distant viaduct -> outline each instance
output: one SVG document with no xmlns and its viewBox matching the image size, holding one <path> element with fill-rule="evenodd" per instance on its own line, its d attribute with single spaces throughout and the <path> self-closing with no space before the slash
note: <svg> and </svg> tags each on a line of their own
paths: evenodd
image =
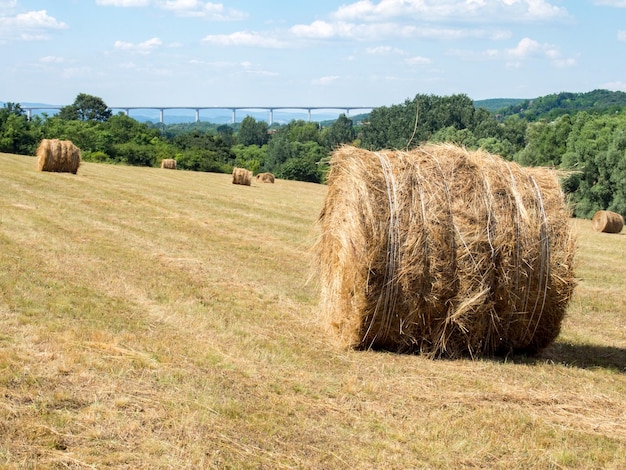
<svg viewBox="0 0 626 470">
<path fill-rule="evenodd" d="M 273 112 L 277 110 L 298 110 L 307 111 L 309 123 L 311 120 L 311 110 L 336 110 L 345 111 L 347 116 L 352 110 L 371 110 L 375 107 L 357 106 L 331 106 L 327 107 L 321 106 L 274 106 L 270 107 L 254 106 L 250 107 L 242 106 L 235 107 L 227 106 L 184 107 L 170 106 L 137 106 L 133 107 L 121 106 L 113 106 L 108 109 L 123 111 L 128 117 L 131 110 L 159 110 L 160 123 L 164 123 L 164 110 L 195 110 L 195 122 L 200 122 L 200 110 L 230 110 L 232 113 L 231 123 L 236 123 L 236 112 L 239 110 L 264 110 L 269 112 L 269 125 L 273 124 Z M 63 106 L 21 106 L 27 113 L 29 119 L 31 119 L 33 110 L 41 111 L 46 110 L 59 110 Z"/>
</svg>

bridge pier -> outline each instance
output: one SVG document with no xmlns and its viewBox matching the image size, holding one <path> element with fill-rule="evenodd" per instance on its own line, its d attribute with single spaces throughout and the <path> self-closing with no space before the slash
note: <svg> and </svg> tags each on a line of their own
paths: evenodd
<svg viewBox="0 0 626 470">
<path fill-rule="evenodd" d="M 269 125 L 270 127 L 273 123 L 273 109 L 270 108 L 269 111 Z"/>
<path fill-rule="evenodd" d="M 162 108 L 159 109 L 160 113 L 160 123 L 163 124 L 164 120 L 164 109 Z"/>
</svg>

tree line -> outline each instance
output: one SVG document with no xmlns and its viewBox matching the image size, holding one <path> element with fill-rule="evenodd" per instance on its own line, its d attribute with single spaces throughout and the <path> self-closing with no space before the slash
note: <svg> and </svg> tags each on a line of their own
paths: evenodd
<svg viewBox="0 0 626 470">
<path fill-rule="evenodd" d="M 320 183 L 324 181 L 328 158 L 338 145 L 349 144 L 372 150 L 389 148 L 409 149 L 425 142 L 450 142 L 472 149 L 480 148 L 526 166 L 547 166 L 564 170 L 563 187 L 573 203 L 576 217 L 589 218 L 600 208 L 626 215 L 626 104 L 620 105 L 622 97 L 618 92 L 595 91 L 588 94 L 560 94 L 536 99 L 532 113 L 528 114 L 530 103 L 519 103 L 496 112 L 478 107 L 465 95 L 440 96 L 419 94 L 403 103 L 373 109 L 369 115 L 356 124 L 344 114 L 327 125 L 295 119 L 284 125 L 268 124 L 248 116 L 234 126 L 203 123 L 166 125 L 139 122 L 121 113 L 114 115 L 101 98 L 81 93 L 72 104 L 63 108 L 54 116 L 34 116 L 30 121 L 19 104 L 6 103 L 0 111 L 0 151 L 33 156 L 41 138 L 71 139 L 82 151 L 83 159 L 87 161 L 158 167 L 164 158 L 176 158 L 178 169 L 230 173 L 235 165 L 256 172 L 270 172 L 281 178 Z"/>
</svg>

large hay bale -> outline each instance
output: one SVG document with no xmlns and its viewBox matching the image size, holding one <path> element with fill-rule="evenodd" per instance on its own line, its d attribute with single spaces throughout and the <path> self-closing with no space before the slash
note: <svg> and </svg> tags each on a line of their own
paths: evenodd
<svg viewBox="0 0 626 470">
<path fill-rule="evenodd" d="M 234 167 L 232 174 L 233 179 L 232 182 L 234 184 L 245 185 L 250 186 L 252 181 L 253 174 L 252 171 L 242 168 Z"/>
<path fill-rule="evenodd" d="M 344 346 L 360 349 L 370 348 L 423 354 L 432 357 L 482 356 L 520 351 L 535 352 L 545 347 L 556 338 L 575 284 L 573 270 L 574 242 L 568 222 L 569 214 L 556 174 L 546 169 L 526 169 L 485 152 L 473 152 L 450 145 L 425 145 L 409 152 L 397 151 L 372 152 L 352 147 L 341 147 L 333 153 L 328 181 L 328 192 L 319 219 L 321 234 L 315 247 L 321 287 L 321 310 L 323 319 L 337 333 Z"/>
<path fill-rule="evenodd" d="M 80 164 L 81 156 L 80 149 L 74 145 L 71 141 L 67 140 L 51 139 L 42 139 L 36 153 L 37 159 L 37 168 L 39 171 L 60 172 L 68 172 L 76 174 Z"/>
<path fill-rule="evenodd" d="M 624 224 L 624 219 L 621 214 L 604 210 L 600 210 L 595 213 L 592 219 L 592 225 L 593 229 L 599 232 L 609 233 L 613 234 L 622 232 Z"/>
<path fill-rule="evenodd" d="M 268 172 L 263 172 L 265 173 L 261 173 L 257 174 L 256 179 L 261 182 L 266 183 L 272 183 L 272 185 L 275 181 L 275 177 L 273 174 Z"/>
<path fill-rule="evenodd" d="M 175 159 L 163 159 L 161 162 L 161 168 L 164 169 L 176 169 L 177 167 L 177 163 Z"/>
</svg>

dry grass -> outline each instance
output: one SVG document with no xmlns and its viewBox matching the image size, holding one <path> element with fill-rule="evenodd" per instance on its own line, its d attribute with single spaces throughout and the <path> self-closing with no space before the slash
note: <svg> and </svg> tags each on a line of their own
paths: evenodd
<svg viewBox="0 0 626 470">
<path fill-rule="evenodd" d="M 318 324 L 317 287 L 307 282 L 309 260 L 307 252 L 317 234 L 314 227 L 327 190 L 319 185 L 282 181 L 280 185 L 259 185 L 242 192 L 224 175 L 82 163 L 78 176 L 34 171 L 32 157 L 0 154 L 0 186 L 4 189 L 0 207 L 0 468 L 527 468 L 624 468 L 626 439 L 626 236 L 593 232 L 589 221 L 574 221 L 580 244 L 577 273 L 581 279 L 556 342 L 536 358 L 519 356 L 497 361 L 433 361 L 417 356 L 345 351 L 335 345 Z"/>
</svg>

